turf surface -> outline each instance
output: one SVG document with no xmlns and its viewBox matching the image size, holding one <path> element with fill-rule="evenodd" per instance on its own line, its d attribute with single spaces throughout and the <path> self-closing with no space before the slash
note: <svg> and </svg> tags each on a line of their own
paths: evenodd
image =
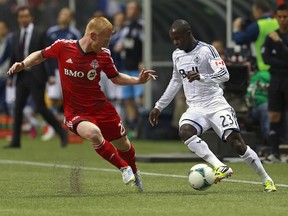
<svg viewBox="0 0 288 216">
<path fill-rule="evenodd" d="M 108 216 L 115 215 L 135 216 L 140 215 L 177 215 L 214 216 L 230 215 L 277 216 L 287 215 L 288 209 L 288 164 L 278 164 L 264 165 L 266 169 L 278 186 L 278 191 L 274 193 L 262 193 L 263 188 L 257 175 L 244 163 L 228 163 L 233 169 L 235 173 L 231 179 L 220 183 L 203 192 L 195 191 L 188 185 L 187 178 L 188 170 L 196 163 L 138 163 L 138 168 L 143 172 L 142 176 L 145 188 L 143 193 L 135 193 L 130 186 L 125 186 L 122 182 L 120 173 L 113 167 L 97 155 L 88 143 L 69 145 L 66 149 L 61 149 L 58 138 L 43 143 L 39 138 L 32 140 L 23 135 L 22 149 L 1 149 L 8 142 L 0 138 L 0 165 L 1 169 L 0 182 L 0 216 L 7 216 L 34 216 L 81 215 L 79 216 L 102 215 Z M 179 141 L 168 141 L 136 140 L 133 143 L 138 155 L 155 153 L 188 152 L 185 146 Z"/>
</svg>

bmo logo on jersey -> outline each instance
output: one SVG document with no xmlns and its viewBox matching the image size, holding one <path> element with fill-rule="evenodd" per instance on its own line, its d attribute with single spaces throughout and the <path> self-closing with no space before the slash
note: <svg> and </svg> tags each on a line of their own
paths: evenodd
<svg viewBox="0 0 288 216">
<path fill-rule="evenodd" d="M 85 73 L 81 71 L 75 71 L 68 69 L 64 68 L 64 74 L 71 77 L 79 78 L 83 78 L 85 75 Z M 96 70 L 95 69 L 91 69 L 93 70 L 88 71 L 87 76 L 88 80 L 94 80 L 97 74 Z"/>
<path fill-rule="evenodd" d="M 79 77 L 80 78 L 84 77 L 84 72 L 80 71 L 75 71 L 68 69 L 64 68 L 64 74 L 68 76 L 75 77 Z"/>
</svg>

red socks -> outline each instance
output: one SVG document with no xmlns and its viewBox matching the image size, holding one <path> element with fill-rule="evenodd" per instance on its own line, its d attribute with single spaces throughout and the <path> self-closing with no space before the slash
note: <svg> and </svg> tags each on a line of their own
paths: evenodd
<svg viewBox="0 0 288 216">
<path fill-rule="evenodd" d="M 135 173 L 137 172 L 136 163 L 135 150 L 133 146 L 132 147 L 132 143 L 129 150 L 124 152 L 118 150 L 118 152 L 121 158 L 125 160 L 132 169 L 134 174 Z"/>
<path fill-rule="evenodd" d="M 93 144 L 93 147 L 97 153 L 101 156 L 106 160 L 115 166 L 119 169 L 123 167 L 129 166 L 125 160 L 125 158 L 122 159 L 119 155 L 117 151 L 113 145 L 109 142 L 105 140 L 102 140 L 104 141 L 100 144 Z M 132 169 L 134 168 L 132 167 L 131 167 Z"/>
</svg>

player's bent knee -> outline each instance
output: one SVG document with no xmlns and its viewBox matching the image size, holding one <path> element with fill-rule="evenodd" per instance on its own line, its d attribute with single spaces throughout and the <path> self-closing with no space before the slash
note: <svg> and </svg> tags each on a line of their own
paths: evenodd
<svg viewBox="0 0 288 216">
<path fill-rule="evenodd" d="M 184 125 L 182 125 L 179 130 L 179 135 L 180 137 L 184 142 L 189 139 L 193 136 L 197 134 L 197 133 L 196 129 L 193 126 L 186 124 Z"/>
<path fill-rule="evenodd" d="M 95 142 L 101 142 L 103 139 L 101 132 L 98 128 L 96 129 L 97 128 L 92 128 L 94 129 L 87 130 L 84 135 L 84 139 L 85 138 L 90 141 Z"/>
<path fill-rule="evenodd" d="M 131 143 L 130 142 L 128 138 L 126 137 L 128 136 L 124 136 L 120 138 L 120 139 L 112 141 L 113 145 L 115 146 L 117 150 L 124 151 L 128 151 L 130 148 Z"/>
</svg>

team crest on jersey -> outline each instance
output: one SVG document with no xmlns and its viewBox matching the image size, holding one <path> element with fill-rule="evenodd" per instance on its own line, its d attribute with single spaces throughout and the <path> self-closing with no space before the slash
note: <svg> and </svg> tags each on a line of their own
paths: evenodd
<svg viewBox="0 0 288 216">
<path fill-rule="evenodd" d="M 87 76 L 88 79 L 90 80 L 94 80 L 97 74 L 97 71 L 95 69 L 91 69 L 93 70 L 88 71 Z"/>
<path fill-rule="evenodd" d="M 99 65 L 97 60 L 95 59 L 91 62 L 90 66 L 94 69 L 96 69 Z"/>
<path fill-rule="evenodd" d="M 193 60 L 195 62 L 193 63 L 200 64 L 201 60 L 201 59 L 197 54 Z"/>
</svg>

